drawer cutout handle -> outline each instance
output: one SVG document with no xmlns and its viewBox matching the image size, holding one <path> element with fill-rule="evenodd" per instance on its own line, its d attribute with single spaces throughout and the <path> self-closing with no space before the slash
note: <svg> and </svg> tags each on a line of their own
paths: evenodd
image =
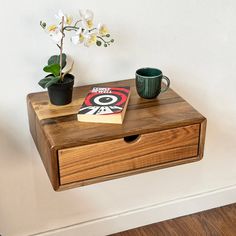
<svg viewBox="0 0 236 236">
<path fill-rule="evenodd" d="M 130 135 L 132 136 L 128 136 L 124 137 L 124 141 L 127 143 L 132 143 L 136 142 L 140 139 L 141 135 Z"/>
</svg>

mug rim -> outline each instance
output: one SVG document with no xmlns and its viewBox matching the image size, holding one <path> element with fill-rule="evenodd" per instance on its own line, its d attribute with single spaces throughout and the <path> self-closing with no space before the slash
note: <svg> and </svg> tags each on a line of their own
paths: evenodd
<svg viewBox="0 0 236 236">
<path fill-rule="evenodd" d="M 153 67 L 142 67 L 144 68 L 140 68 L 136 70 L 136 76 L 140 76 L 144 78 L 153 78 L 163 76 L 163 74 L 161 70 L 157 68 Z M 161 73 L 159 75 L 149 76 L 142 75 L 137 72 L 141 70 L 147 70 L 145 69 L 150 69 L 155 70 Z"/>
</svg>

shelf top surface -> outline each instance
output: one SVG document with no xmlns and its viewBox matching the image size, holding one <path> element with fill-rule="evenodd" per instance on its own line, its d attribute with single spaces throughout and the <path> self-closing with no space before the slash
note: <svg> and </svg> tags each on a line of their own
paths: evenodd
<svg viewBox="0 0 236 236">
<path fill-rule="evenodd" d="M 178 127 L 202 122 L 205 118 L 180 96 L 171 89 L 166 92 L 161 94 L 155 99 L 146 99 L 140 98 L 136 91 L 134 78 L 129 80 L 126 80 L 106 83 L 75 87 L 73 93 L 73 99 L 72 103 L 65 106 L 55 106 L 50 104 L 47 92 L 33 93 L 28 95 L 27 100 L 31 105 L 40 123 L 40 126 L 43 130 L 52 148 L 59 149 L 78 146 L 125 137 L 125 136 L 141 134 Z M 109 86 L 113 87 L 126 86 L 131 86 L 131 96 L 128 105 L 123 124 L 110 124 L 88 123 L 77 121 L 77 114 L 89 90 L 92 86 Z"/>
</svg>

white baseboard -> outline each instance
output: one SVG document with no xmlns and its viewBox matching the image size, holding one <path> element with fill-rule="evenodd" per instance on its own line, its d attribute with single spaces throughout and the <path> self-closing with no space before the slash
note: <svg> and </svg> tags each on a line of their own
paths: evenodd
<svg viewBox="0 0 236 236">
<path fill-rule="evenodd" d="M 236 202 L 236 185 L 226 187 L 222 188 L 211 191 L 185 197 L 180 199 L 176 199 L 171 201 L 154 204 L 147 206 L 130 210 L 116 214 L 103 217 L 102 218 L 94 219 L 65 227 L 36 234 L 34 236 L 81 236 L 85 235 L 88 236 L 103 236 L 141 226 L 158 222 L 165 220 L 174 218 L 217 207 L 229 204 Z"/>
</svg>

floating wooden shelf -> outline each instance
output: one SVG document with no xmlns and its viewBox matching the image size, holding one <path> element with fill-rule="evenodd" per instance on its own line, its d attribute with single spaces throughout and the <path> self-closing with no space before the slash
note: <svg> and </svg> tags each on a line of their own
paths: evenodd
<svg viewBox="0 0 236 236">
<path fill-rule="evenodd" d="M 203 153 L 206 124 L 206 119 L 182 98 L 171 89 L 161 95 L 156 99 L 147 100 L 139 97 L 136 92 L 134 79 L 100 84 L 98 86 L 131 86 L 131 96 L 123 124 L 110 124 L 82 123 L 77 121 L 77 114 L 78 110 L 90 88 L 95 85 L 74 88 L 73 97 L 73 102 L 65 106 L 54 106 L 50 104 L 48 97 L 47 92 L 28 94 L 27 99 L 30 130 L 53 187 L 56 191 L 90 184 L 120 177 L 191 162 L 202 159 Z"/>
</svg>

